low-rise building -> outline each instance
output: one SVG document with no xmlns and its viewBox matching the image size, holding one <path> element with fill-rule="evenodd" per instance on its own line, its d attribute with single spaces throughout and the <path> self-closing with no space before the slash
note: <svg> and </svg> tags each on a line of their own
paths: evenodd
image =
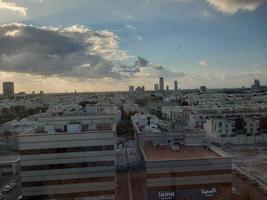
<svg viewBox="0 0 267 200">
<path fill-rule="evenodd" d="M 263 118 L 258 119 L 252 118 L 238 118 L 234 119 L 208 119 L 204 124 L 204 129 L 212 142 L 214 142 L 222 144 L 252 144 L 259 143 L 257 144 L 266 143 L 267 141 L 267 133 L 264 128 L 264 127 L 259 126 L 263 123 L 262 121 L 267 119 Z"/>
<path fill-rule="evenodd" d="M 182 145 L 173 147 L 169 145 L 151 146 L 153 145 L 145 145 L 141 147 L 143 161 L 145 165 L 146 177 L 146 195 L 148 200 L 177 199 L 197 199 L 201 200 L 212 199 L 228 199 L 232 193 L 231 160 L 226 154 L 211 146 L 196 146 Z"/>
</svg>

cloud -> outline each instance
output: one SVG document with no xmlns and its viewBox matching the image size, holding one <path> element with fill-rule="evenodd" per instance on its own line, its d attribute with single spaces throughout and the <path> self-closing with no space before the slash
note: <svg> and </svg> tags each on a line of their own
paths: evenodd
<svg viewBox="0 0 267 200">
<path fill-rule="evenodd" d="M 48 76 L 52 75 L 66 77 L 97 78 L 102 78 L 106 77 L 115 78 L 120 78 L 120 74 L 114 70 L 116 69 L 116 62 L 122 60 L 127 59 L 128 55 L 123 51 L 119 49 L 118 38 L 112 32 L 106 31 L 93 31 L 83 26 L 74 26 L 65 28 L 49 27 L 38 27 L 22 24 L 9 24 L 0 26 L 0 71 L 27 73 L 32 74 Z"/>
<path fill-rule="evenodd" d="M 2 0 L 0 0 L 0 10 L 2 10 L 3 9 L 12 11 L 17 12 L 23 15 L 24 16 L 28 15 L 27 14 L 27 8 L 20 6 L 19 6 L 15 3 L 10 2 L 6 2 Z"/>
<path fill-rule="evenodd" d="M 133 66 L 130 69 L 132 70 L 131 73 L 136 79 L 136 77 L 149 79 L 153 78 L 157 78 L 160 76 L 162 76 L 168 78 L 180 78 L 185 76 L 187 75 L 181 72 L 175 72 L 170 70 L 166 68 L 161 65 L 154 64 L 150 62 L 144 58 L 140 57 L 137 57 L 135 61 Z M 128 65 L 128 69 L 129 71 L 129 67 Z"/>
<path fill-rule="evenodd" d="M 134 65 L 137 66 L 146 67 L 149 63 L 149 61 L 144 58 L 140 57 L 136 57 L 138 58 L 136 59 Z"/>
<path fill-rule="evenodd" d="M 127 26 L 126 24 L 126 28 L 130 29 L 131 30 L 136 31 L 137 29 L 133 26 L 128 24 Z"/>
<path fill-rule="evenodd" d="M 142 41 L 143 41 L 143 38 L 141 36 L 137 36 L 137 40 Z"/>
<path fill-rule="evenodd" d="M 206 60 L 201 60 L 197 62 L 199 63 L 198 64 L 204 67 L 208 66 L 208 61 Z"/>
<path fill-rule="evenodd" d="M 150 79 L 154 77 L 163 76 L 170 77 L 174 76 L 181 77 L 185 74 L 171 71 L 160 65 L 156 65 L 141 57 L 137 57 L 133 64 L 121 64 L 130 61 L 132 57 L 119 48 L 119 38 L 113 33 L 107 30 L 101 31 L 94 31 L 84 26 L 77 25 L 63 28 L 55 27 L 39 27 L 23 24 L 14 23 L 10 24 L 0 25 L 0 71 L 4 72 L 29 74 L 35 76 L 65 78 L 73 78 L 77 80 L 102 79 L 126 80 L 138 78 L 140 81 L 144 78 Z"/>
<path fill-rule="evenodd" d="M 239 11 L 253 11 L 256 9 L 265 2 L 267 1 L 265 0 L 205 0 L 210 4 L 216 9 L 221 12 L 228 14 L 234 14 Z"/>
<path fill-rule="evenodd" d="M 135 17 L 131 16 L 133 15 L 128 14 L 126 17 L 126 19 L 131 20 L 131 21 L 135 20 Z"/>
</svg>

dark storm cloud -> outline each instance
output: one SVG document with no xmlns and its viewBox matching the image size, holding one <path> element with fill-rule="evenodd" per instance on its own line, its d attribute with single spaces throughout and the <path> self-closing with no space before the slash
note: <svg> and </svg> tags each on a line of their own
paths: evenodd
<svg viewBox="0 0 267 200">
<path fill-rule="evenodd" d="M 0 25 L 0 71 L 26 73 L 35 75 L 69 77 L 80 79 L 98 79 L 105 78 L 120 79 L 150 77 L 154 77 L 162 75 L 171 76 L 179 74 L 170 71 L 166 68 L 162 66 L 152 64 L 146 59 L 141 57 L 137 57 L 133 65 L 122 65 L 118 61 L 127 59 L 129 56 L 123 51 L 119 49 L 117 36 L 111 32 L 107 31 L 93 31 L 83 26 L 73 26 L 64 28 L 48 27 L 38 27 L 22 24 L 9 24 L 7 25 Z"/>
<path fill-rule="evenodd" d="M 141 57 L 137 57 L 137 58 L 134 64 L 136 66 L 140 66 L 144 67 L 148 65 L 149 63 L 149 61 Z"/>
<path fill-rule="evenodd" d="M 121 77 L 119 73 L 113 72 L 115 65 L 111 60 L 117 55 L 119 58 L 121 52 L 114 45 L 114 41 L 116 44 L 116 38 L 109 32 L 94 32 L 83 27 L 73 27 L 66 29 L 46 28 L 42 28 L 19 24 L 1 25 L 0 28 L 0 71 L 19 72 L 40 75 L 51 75 L 72 77 L 95 78 L 105 78 L 103 77 L 117 78 Z M 110 44 L 109 51 L 107 51 L 105 46 Z"/>
</svg>

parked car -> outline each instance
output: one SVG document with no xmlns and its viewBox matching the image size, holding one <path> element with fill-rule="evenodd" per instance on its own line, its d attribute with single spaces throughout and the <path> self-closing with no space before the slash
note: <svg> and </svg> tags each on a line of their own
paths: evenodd
<svg viewBox="0 0 267 200">
<path fill-rule="evenodd" d="M 16 183 L 11 183 L 7 185 L 4 187 L 3 193 L 4 192 L 10 192 L 16 185 Z"/>
</svg>

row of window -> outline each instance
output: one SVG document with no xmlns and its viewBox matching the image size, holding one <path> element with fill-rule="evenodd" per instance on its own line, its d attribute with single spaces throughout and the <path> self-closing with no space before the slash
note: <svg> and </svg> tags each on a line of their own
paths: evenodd
<svg viewBox="0 0 267 200">
<path fill-rule="evenodd" d="M 80 178 L 71 179 L 59 180 L 50 180 L 42 181 L 26 182 L 22 182 L 21 185 L 23 187 L 29 187 L 40 186 L 57 185 L 75 184 L 86 183 L 104 182 L 115 181 L 115 176 L 108 176 L 106 177 L 98 177 Z"/>
<path fill-rule="evenodd" d="M 200 184 L 184 185 L 180 185 L 164 186 L 152 187 L 148 187 L 147 192 L 151 192 L 168 191 L 184 190 L 188 189 L 192 190 L 193 189 L 207 188 L 211 188 L 230 187 L 230 188 L 232 187 L 232 183 L 230 182 L 221 182 L 223 183 L 218 183 Z"/>
<path fill-rule="evenodd" d="M 63 153 L 78 152 L 96 151 L 114 150 L 114 145 L 102 145 L 100 146 L 95 146 L 77 147 L 59 148 L 40 149 L 22 150 L 20 150 L 20 155 L 28 155 L 45 154 Z"/>
<path fill-rule="evenodd" d="M 114 166 L 115 164 L 113 160 L 109 161 L 101 161 L 91 162 L 73 163 L 55 164 L 41 165 L 25 166 L 21 166 L 21 171 L 27 171 L 44 170 L 49 170 L 60 169 L 77 168 L 98 167 L 96 166 Z"/>
<path fill-rule="evenodd" d="M 54 199 L 63 200 L 75 198 L 84 197 L 91 197 L 95 196 L 95 197 L 112 196 L 110 195 L 114 196 L 115 194 L 115 190 L 104 190 L 102 191 L 95 191 L 85 192 L 73 193 L 55 194 L 46 195 L 30 196 L 24 196 L 23 195 L 22 200 L 41 200 Z"/>
<path fill-rule="evenodd" d="M 197 176 L 205 176 L 214 175 L 227 174 L 231 174 L 232 170 L 212 170 L 208 171 L 200 171 L 182 172 L 177 172 L 165 173 L 151 174 L 147 174 L 147 178 L 151 179 L 155 178 L 159 178 L 178 177 Z"/>
</svg>

